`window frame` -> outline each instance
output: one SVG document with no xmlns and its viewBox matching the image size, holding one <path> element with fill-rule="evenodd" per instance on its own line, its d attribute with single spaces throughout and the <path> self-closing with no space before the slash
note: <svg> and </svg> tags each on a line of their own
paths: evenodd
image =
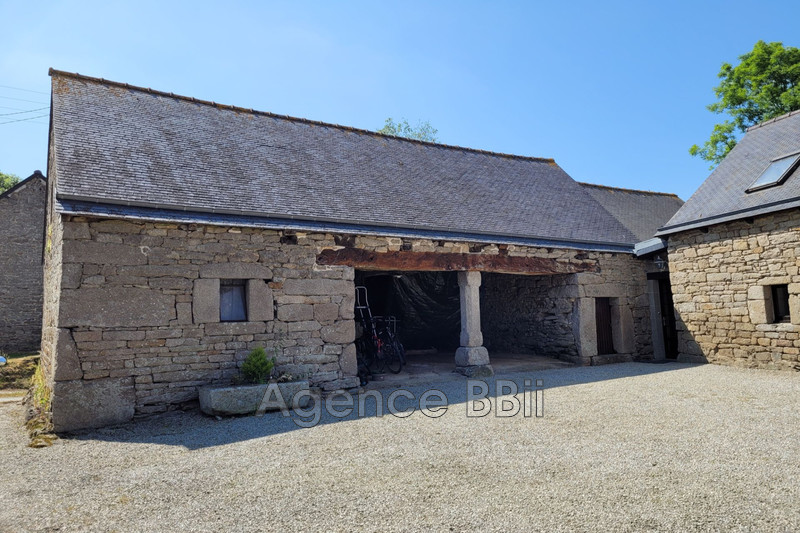
<svg viewBox="0 0 800 533">
<path fill-rule="evenodd" d="M 770 286 L 770 293 L 772 309 L 772 319 L 771 323 L 778 324 L 791 322 L 791 314 L 790 310 L 788 284 L 775 284 Z"/>
<path fill-rule="evenodd" d="M 751 184 L 744 192 L 749 193 L 754 192 L 782 185 L 797 168 L 800 163 L 800 150 L 792 153 L 781 155 L 771 160 L 767 166 Z M 778 178 L 763 184 L 756 185 L 775 163 L 789 158 L 794 158 L 787 169 L 782 172 Z"/>
<path fill-rule="evenodd" d="M 247 288 L 247 280 L 243 279 L 221 279 L 219 289 L 219 321 L 224 323 L 237 322 L 246 322 L 249 320 Z M 230 292 L 230 287 L 236 287 L 241 296 L 241 312 L 235 316 L 242 316 L 242 318 L 225 318 L 224 311 L 224 307 L 226 299 L 224 295 L 226 292 Z"/>
</svg>

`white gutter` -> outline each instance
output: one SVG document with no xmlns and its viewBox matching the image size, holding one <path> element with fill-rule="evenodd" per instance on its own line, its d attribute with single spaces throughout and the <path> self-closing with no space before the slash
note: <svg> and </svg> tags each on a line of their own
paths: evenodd
<svg viewBox="0 0 800 533">
<path fill-rule="evenodd" d="M 638 257 L 660 251 L 666 250 L 667 246 L 667 240 L 659 237 L 655 237 L 645 241 L 640 242 L 634 245 L 634 254 Z"/>
</svg>

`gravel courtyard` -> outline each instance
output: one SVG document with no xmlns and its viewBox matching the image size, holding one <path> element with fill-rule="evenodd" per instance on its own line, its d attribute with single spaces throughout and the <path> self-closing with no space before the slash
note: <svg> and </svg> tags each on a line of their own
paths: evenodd
<svg viewBox="0 0 800 533">
<path fill-rule="evenodd" d="M 281 414 L 217 420 L 192 412 L 155 417 L 136 424 L 75 435 L 42 449 L 29 449 L 21 426 L 22 406 L 0 403 L 0 531 L 542 531 L 678 531 L 695 530 L 790 531 L 800 527 L 800 374 L 676 364 L 630 364 L 548 370 L 529 377 L 544 380 L 544 417 L 466 418 L 464 380 L 451 380 L 437 384 L 451 402 L 443 417 L 430 419 L 417 411 L 407 418 L 388 416 L 338 420 L 326 416 L 318 426 L 302 429 Z M 429 387 L 415 387 L 417 397 Z"/>
</svg>

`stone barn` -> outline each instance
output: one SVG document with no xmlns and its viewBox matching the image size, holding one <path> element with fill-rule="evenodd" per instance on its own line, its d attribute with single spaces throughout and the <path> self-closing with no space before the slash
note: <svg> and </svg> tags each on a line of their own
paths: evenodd
<svg viewBox="0 0 800 533">
<path fill-rule="evenodd" d="M 800 113 L 794 112 L 751 128 L 695 193 L 658 233 L 668 251 L 680 359 L 752 367 L 800 370 L 800 227 Z"/>
<path fill-rule="evenodd" d="M 0 351 L 8 353 L 21 352 L 33 352 L 39 349 L 42 327 L 42 278 L 43 242 L 45 215 L 46 178 L 37 170 L 31 176 L 0 195 Z"/>
<path fill-rule="evenodd" d="M 408 320 L 416 329 L 402 341 L 451 348 L 454 367 L 467 375 L 489 372 L 494 349 L 543 355 L 588 364 L 652 357 L 647 272 L 657 270 L 652 260 L 635 257 L 634 246 L 641 239 L 614 210 L 627 200 L 609 199 L 607 209 L 586 186 L 573 181 L 552 159 L 522 157 L 398 138 L 346 127 L 239 108 L 52 70 L 52 80 L 44 321 L 42 360 L 52 391 L 52 416 L 57 431 L 104 425 L 170 409 L 196 399 L 199 385 L 230 382 L 248 350 L 261 345 L 276 353 L 280 370 L 305 375 L 323 391 L 357 387 L 354 308 L 355 284 L 373 283 L 376 307 L 399 301 L 422 317 L 428 301 L 439 301 L 436 316 L 456 316 L 452 321 Z M 674 197 L 637 193 L 645 201 L 628 203 L 645 210 L 648 201 L 675 203 Z M 234 296 L 242 307 L 232 312 L 224 303 Z"/>
</svg>

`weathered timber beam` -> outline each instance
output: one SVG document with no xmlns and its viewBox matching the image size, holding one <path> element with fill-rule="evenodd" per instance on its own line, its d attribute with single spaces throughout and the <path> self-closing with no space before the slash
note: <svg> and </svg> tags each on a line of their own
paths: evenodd
<svg viewBox="0 0 800 533">
<path fill-rule="evenodd" d="M 318 254 L 316 262 L 320 265 L 343 265 L 365 270 L 394 271 L 477 271 L 526 275 L 549 275 L 599 271 L 596 263 L 583 261 L 567 262 L 546 258 L 460 253 L 445 253 L 400 251 L 376 252 L 353 248 L 343 248 L 337 250 L 327 249 Z"/>
</svg>

